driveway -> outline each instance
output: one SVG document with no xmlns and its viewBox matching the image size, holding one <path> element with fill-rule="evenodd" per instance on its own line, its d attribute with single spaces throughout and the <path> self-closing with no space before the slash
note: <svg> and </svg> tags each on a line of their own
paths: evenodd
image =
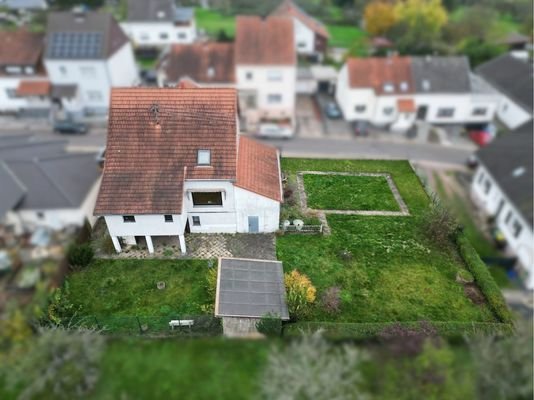
<svg viewBox="0 0 534 400">
<path fill-rule="evenodd" d="M 320 112 L 311 96 L 303 95 L 297 96 L 296 109 L 296 115 L 298 127 L 297 132 L 297 137 L 308 138 L 318 138 L 322 137 L 324 132 L 323 129 Z"/>
<path fill-rule="evenodd" d="M 352 130 L 350 124 L 342 118 L 336 119 L 331 119 L 326 116 L 324 112 L 325 105 L 331 102 L 336 102 L 333 96 L 325 93 L 318 93 L 316 96 L 319 106 L 322 120 L 324 125 L 325 131 L 326 136 L 330 137 L 345 138 L 350 138 L 352 135 Z"/>
</svg>

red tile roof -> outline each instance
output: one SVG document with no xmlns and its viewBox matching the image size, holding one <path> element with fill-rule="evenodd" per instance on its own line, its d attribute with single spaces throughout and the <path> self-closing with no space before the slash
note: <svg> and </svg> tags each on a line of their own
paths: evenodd
<svg viewBox="0 0 534 400">
<path fill-rule="evenodd" d="M 330 37 L 325 25 L 318 20 L 312 17 L 304 11 L 297 5 L 293 1 L 289 0 L 285 0 L 269 15 L 276 16 L 281 16 L 292 17 L 296 18 L 309 28 L 311 30 L 317 34 L 327 39 Z"/>
<path fill-rule="evenodd" d="M 234 82 L 234 43 L 224 43 L 206 42 L 187 45 L 174 45 L 163 64 L 163 68 L 167 76 L 167 82 L 176 82 L 185 77 L 189 77 L 196 82 L 201 83 L 230 83 Z"/>
<path fill-rule="evenodd" d="M 44 47 L 44 35 L 39 33 L 33 33 L 22 29 L 15 31 L 2 31 L 0 35 L 0 65 L 36 65 L 39 61 L 42 52 Z"/>
<path fill-rule="evenodd" d="M 276 148 L 263 144 L 244 136 L 239 136 L 239 143 L 237 173 L 237 180 L 235 184 L 237 186 L 277 201 L 282 202 L 281 183 L 281 174 L 279 164 L 279 154 Z"/>
<path fill-rule="evenodd" d="M 245 65 L 295 65 L 296 61 L 296 53 L 294 44 L 293 27 L 293 22 L 290 18 L 282 17 L 269 17 L 265 19 L 255 16 L 237 16 L 236 20 L 235 63 Z"/>
<path fill-rule="evenodd" d="M 24 80 L 20 81 L 16 92 L 18 96 L 49 96 L 51 89 L 51 85 L 50 81 L 44 80 L 37 81 L 35 80 Z"/>
<path fill-rule="evenodd" d="M 349 79 L 349 86 L 352 88 L 369 88 L 374 89 L 377 94 L 391 94 L 414 93 L 414 86 L 411 71 L 411 61 L 410 57 L 404 57 L 395 56 L 382 58 L 375 57 L 367 58 L 349 58 L 347 64 Z M 393 84 L 393 92 L 386 92 L 384 89 L 384 84 Z M 401 90 L 400 84 L 404 82 L 408 84 L 407 90 Z"/>
<path fill-rule="evenodd" d="M 237 102 L 235 89 L 209 88 L 184 89 L 168 88 L 114 88 L 111 93 L 106 158 L 100 190 L 94 211 L 95 215 L 114 214 L 159 214 L 182 213 L 183 183 L 184 179 L 211 179 L 236 180 L 237 127 L 236 120 Z M 211 150 L 211 167 L 197 166 L 197 153 L 199 149 Z"/>
<path fill-rule="evenodd" d="M 413 99 L 398 99 L 397 102 L 397 107 L 399 112 L 408 113 L 413 113 L 417 110 L 416 109 L 415 103 Z"/>
</svg>

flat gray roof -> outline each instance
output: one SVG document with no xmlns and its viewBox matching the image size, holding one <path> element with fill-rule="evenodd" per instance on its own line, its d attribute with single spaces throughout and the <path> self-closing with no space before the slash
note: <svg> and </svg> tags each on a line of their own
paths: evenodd
<svg viewBox="0 0 534 400">
<path fill-rule="evenodd" d="M 215 316 L 260 318 L 269 313 L 278 315 L 283 320 L 288 320 L 289 316 L 286 301 L 282 262 L 262 260 L 230 258 L 220 258 L 219 263 L 219 270 L 217 288 Z"/>
</svg>

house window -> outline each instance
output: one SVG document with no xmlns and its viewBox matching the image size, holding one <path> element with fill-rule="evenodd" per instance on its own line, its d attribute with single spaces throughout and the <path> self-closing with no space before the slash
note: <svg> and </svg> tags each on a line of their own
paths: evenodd
<svg viewBox="0 0 534 400">
<path fill-rule="evenodd" d="M 485 173 L 481 172 L 478 179 L 478 183 L 481 184 L 483 183 L 484 175 L 484 174 Z"/>
<path fill-rule="evenodd" d="M 358 113 L 362 113 L 366 111 L 366 106 L 364 105 L 356 105 L 355 107 L 355 111 Z"/>
<path fill-rule="evenodd" d="M 301 48 L 305 48 L 306 47 L 306 43 L 304 42 L 298 42 L 297 47 L 303 49 Z"/>
<path fill-rule="evenodd" d="M 269 94 L 267 99 L 269 104 L 277 104 L 281 103 L 282 99 L 282 95 L 280 94 Z"/>
<path fill-rule="evenodd" d="M 17 98 L 17 93 L 16 89 L 8 88 L 6 89 L 5 90 L 6 94 L 8 98 L 13 99 Z"/>
<path fill-rule="evenodd" d="M 472 114 L 474 116 L 485 116 L 487 112 L 487 108 L 483 107 L 477 107 L 473 109 Z"/>
<path fill-rule="evenodd" d="M 140 35 L 140 40 L 143 41 L 148 41 L 149 39 L 149 34 L 145 32 L 142 32 Z"/>
<path fill-rule="evenodd" d="M 384 115 L 388 115 L 388 116 L 392 114 L 394 110 L 393 107 L 385 107 L 383 110 Z"/>
<path fill-rule="evenodd" d="M 87 78 L 91 78 L 95 77 L 96 73 L 96 71 L 94 67 L 88 66 L 84 66 L 80 67 L 80 72 L 82 76 L 83 77 Z"/>
<path fill-rule="evenodd" d="M 211 154 L 210 150 L 198 150 L 197 153 L 197 164 L 200 165 L 210 165 Z"/>
<path fill-rule="evenodd" d="M 67 74 L 67 70 L 65 66 L 59 66 L 59 72 L 62 76 L 66 76 Z"/>
<path fill-rule="evenodd" d="M 31 66 L 26 66 L 24 69 L 25 74 L 29 75 L 33 75 L 35 71 L 33 67 Z"/>
<path fill-rule="evenodd" d="M 160 39 L 165 40 L 167 40 L 169 37 L 168 33 L 164 32 L 163 32 L 159 34 Z"/>
<path fill-rule="evenodd" d="M 282 72 L 279 70 L 271 70 L 267 71 L 267 80 L 270 81 L 281 81 L 282 79 Z"/>
<path fill-rule="evenodd" d="M 180 32 L 177 35 L 178 39 L 183 40 L 187 39 L 187 37 L 186 33 Z"/>
<path fill-rule="evenodd" d="M 385 93 L 392 93 L 394 90 L 394 85 L 390 83 L 386 83 L 383 85 L 383 89 Z"/>
<path fill-rule="evenodd" d="M 516 219 L 515 219 L 512 225 L 513 233 L 514 238 L 518 238 L 522 230 L 522 226 L 520 222 Z"/>
<path fill-rule="evenodd" d="M 429 91 L 431 86 L 429 81 L 425 79 L 425 80 L 422 81 L 422 87 L 424 91 Z"/>
<path fill-rule="evenodd" d="M 505 224 L 508 224 L 511 219 L 512 215 L 512 211 L 508 211 L 508 212 L 505 219 Z"/>
<path fill-rule="evenodd" d="M 87 91 L 87 97 L 89 101 L 101 101 L 102 99 L 102 95 L 100 91 Z"/>
<path fill-rule="evenodd" d="M 450 118 L 454 116 L 454 113 L 455 109 L 453 108 L 440 108 L 437 113 L 437 117 L 442 118 Z"/>
<path fill-rule="evenodd" d="M 399 86 L 400 86 L 400 90 L 403 92 L 407 92 L 408 90 L 408 83 L 404 81 L 402 82 L 401 82 Z"/>
<path fill-rule="evenodd" d="M 44 212 L 38 211 L 36 214 L 36 215 L 39 220 L 43 220 L 44 218 Z"/>
<path fill-rule="evenodd" d="M 172 223 L 173 221 L 173 216 L 171 215 L 164 215 L 164 221 L 167 223 Z"/>
<path fill-rule="evenodd" d="M 131 215 L 124 215 L 123 218 L 123 222 L 126 223 L 135 223 L 135 216 Z"/>
<path fill-rule="evenodd" d="M 193 226 L 199 226 L 201 225 L 200 221 L 200 217 L 198 216 L 192 216 L 192 220 Z"/>
<path fill-rule="evenodd" d="M 6 73 L 11 74 L 19 74 L 22 72 L 22 68 L 19 66 L 7 66 L 5 69 Z"/>
<path fill-rule="evenodd" d="M 193 192 L 192 194 L 193 206 L 223 206 L 222 197 L 222 192 Z"/>
<path fill-rule="evenodd" d="M 487 178 L 484 183 L 484 190 L 485 194 L 488 194 L 490 192 L 491 188 L 491 183 Z"/>
<path fill-rule="evenodd" d="M 247 72 L 246 75 L 246 79 L 248 80 L 252 80 L 253 78 L 253 73 L 251 72 Z"/>
</svg>

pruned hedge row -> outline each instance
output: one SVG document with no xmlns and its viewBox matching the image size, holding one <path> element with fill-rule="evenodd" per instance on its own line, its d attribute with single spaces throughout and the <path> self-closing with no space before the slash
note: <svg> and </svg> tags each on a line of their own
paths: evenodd
<svg viewBox="0 0 534 400">
<path fill-rule="evenodd" d="M 477 252 L 473 247 L 463 232 L 459 232 L 456 237 L 456 241 L 459 251 L 474 279 L 480 289 L 484 295 L 489 305 L 497 317 L 502 323 L 509 324 L 513 324 L 514 318 L 506 304 L 500 289 L 494 280 L 485 263 L 480 258 Z"/>
<path fill-rule="evenodd" d="M 330 339 L 351 339 L 358 340 L 376 338 L 386 329 L 395 325 L 400 325 L 403 327 L 416 330 L 421 326 L 421 321 L 412 321 L 410 322 L 363 323 L 344 323 L 322 322 L 298 322 L 285 325 L 283 329 L 283 336 L 288 337 L 292 337 L 310 333 L 320 330 L 323 332 L 324 336 Z M 469 336 L 479 334 L 485 334 L 508 335 L 512 334 L 514 329 L 511 324 L 501 323 L 469 322 L 450 321 L 444 322 L 441 321 L 437 322 L 430 322 L 430 325 L 436 329 L 436 333 L 444 337 L 454 337 Z"/>
</svg>

